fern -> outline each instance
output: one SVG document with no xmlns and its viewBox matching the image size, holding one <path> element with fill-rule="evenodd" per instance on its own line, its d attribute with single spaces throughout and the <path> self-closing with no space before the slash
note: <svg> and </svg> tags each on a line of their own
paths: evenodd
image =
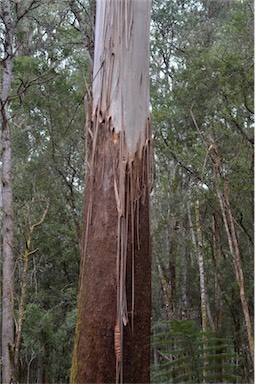
<svg viewBox="0 0 255 384">
<path fill-rule="evenodd" d="M 230 350 L 229 345 L 222 339 L 217 337 L 211 332 L 202 333 L 193 321 L 168 321 L 157 324 L 154 330 L 154 339 L 152 344 L 157 351 L 159 363 L 152 367 L 152 382 L 161 384 L 166 383 L 181 383 L 185 382 L 198 384 L 203 382 L 210 383 L 217 383 L 221 382 L 228 383 L 237 383 L 239 380 L 235 373 L 235 367 L 232 363 L 234 355 Z"/>
</svg>

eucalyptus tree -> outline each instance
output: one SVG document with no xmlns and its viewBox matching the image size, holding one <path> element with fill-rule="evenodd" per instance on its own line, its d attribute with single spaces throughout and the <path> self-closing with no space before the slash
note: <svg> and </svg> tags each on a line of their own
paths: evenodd
<svg viewBox="0 0 255 384">
<path fill-rule="evenodd" d="M 112 382 L 149 382 L 150 352 L 149 342 L 150 330 L 150 240 L 149 217 L 150 167 L 149 73 L 149 45 L 150 1 L 97 1 L 95 39 L 95 47 L 91 112 L 88 116 L 87 132 L 90 150 L 87 175 L 83 238 L 83 252 L 81 266 L 77 324 L 71 376 L 71 383 Z"/>
<path fill-rule="evenodd" d="M 2 18 L 5 28 L 4 34 L 5 38 L 4 45 L 4 56 L 2 60 L 3 67 L 1 83 L 1 118 L 2 140 L 2 177 L 1 175 L 2 188 L 3 231 L 2 232 L 3 240 L 2 249 L 3 270 L 2 285 L 2 368 L 2 378 L 3 382 L 10 383 L 14 375 L 12 371 L 12 365 L 10 353 L 13 349 L 14 339 L 13 301 L 14 291 L 14 267 L 15 265 L 13 251 L 13 204 L 12 189 L 11 140 L 9 120 L 9 99 L 11 87 L 12 70 L 14 51 L 14 24 L 11 11 L 10 2 L 7 0 L 2 2 Z"/>
</svg>

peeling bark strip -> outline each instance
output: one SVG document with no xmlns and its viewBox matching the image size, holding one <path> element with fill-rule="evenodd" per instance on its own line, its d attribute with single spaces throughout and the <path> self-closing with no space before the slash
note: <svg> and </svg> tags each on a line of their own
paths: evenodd
<svg viewBox="0 0 255 384">
<path fill-rule="evenodd" d="M 84 220 L 83 249 L 78 306 L 78 317 L 71 375 L 71 383 L 111 383 L 115 382 L 144 383 L 150 381 L 150 358 L 151 274 L 149 212 L 149 195 L 151 186 L 149 98 L 149 44 L 150 0 L 101 0 L 97 2 L 92 115 L 91 123 L 88 127 L 89 145 L 89 155 Z"/>
</svg>

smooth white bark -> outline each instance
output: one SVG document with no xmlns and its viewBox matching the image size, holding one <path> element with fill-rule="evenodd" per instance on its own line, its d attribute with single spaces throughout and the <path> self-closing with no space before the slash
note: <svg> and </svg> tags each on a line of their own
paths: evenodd
<svg viewBox="0 0 255 384">
<path fill-rule="evenodd" d="M 146 130 L 149 111 L 149 37 L 150 15 L 150 1 L 132 0 L 99 0 L 97 4 L 96 29 L 96 39 L 95 44 L 97 48 L 95 55 L 93 79 L 93 113 L 101 113 L 102 120 L 109 121 L 112 128 L 116 134 L 123 133 L 128 150 L 129 159 L 133 159 L 135 153 L 145 144 L 147 137 Z"/>
<path fill-rule="evenodd" d="M 2 250 L 3 254 L 2 285 L 2 383 L 10 383 L 12 376 L 12 370 L 11 353 L 13 352 L 14 334 L 14 316 L 13 309 L 14 305 L 13 301 L 14 289 L 14 272 L 13 235 L 13 208 L 12 185 L 11 136 L 9 121 L 9 98 L 11 85 L 12 67 L 13 27 L 9 0 L 3 0 L 2 5 L 3 18 L 5 26 L 5 60 L 3 66 L 1 96 L 1 117 L 2 139 L 2 198 L 3 220 L 3 230 L 2 234 L 3 238 Z"/>
</svg>

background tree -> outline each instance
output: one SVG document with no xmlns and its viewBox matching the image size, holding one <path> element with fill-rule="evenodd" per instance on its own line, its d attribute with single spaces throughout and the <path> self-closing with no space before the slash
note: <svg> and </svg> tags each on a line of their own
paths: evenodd
<svg viewBox="0 0 255 384">
<path fill-rule="evenodd" d="M 47 370 L 47 380 L 68 381 L 68 372 L 72 355 L 64 352 L 72 350 L 68 345 L 72 340 L 75 322 L 76 288 L 79 268 L 80 218 L 82 203 L 84 168 L 83 103 L 86 85 L 86 56 L 80 51 L 81 41 L 79 32 L 71 26 L 75 19 L 67 1 L 60 6 L 49 6 L 49 1 L 40 2 L 40 7 L 33 7 L 37 2 L 26 2 L 11 5 L 10 11 L 14 20 L 13 25 L 18 21 L 14 36 L 14 53 L 11 57 L 13 64 L 10 88 L 8 129 L 11 129 L 13 150 L 11 178 L 13 182 L 14 200 L 14 240 L 11 248 L 15 262 L 15 274 L 12 270 L 13 286 L 10 314 L 12 326 L 3 320 L 3 327 L 8 327 L 8 332 L 1 333 L 6 339 L 9 331 L 15 330 L 12 341 L 8 340 L 11 349 L 20 344 L 20 355 L 16 359 L 15 370 L 11 373 L 19 381 L 43 382 Z M 45 200 L 50 200 L 50 206 L 43 225 L 34 232 L 30 248 L 39 250 L 29 258 L 27 269 L 27 291 L 21 336 L 19 330 L 19 308 L 22 301 L 22 270 L 24 270 L 24 260 L 21 256 L 26 252 L 27 228 L 26 222 L 27 208 L 31 199 L 38 198 Z M 56 365 L 56 360 L 48 357 L 55 350 L 63 360 L 62 368 Z M 31 223 L 36 222 L 40 216 L 41 208 L 40 203 L 31 215 Z M 55 296 L 48 295 L 48 287 L 54 285 Z M 8 279 L 8 274 L 3 270 L 3 279 Z M 7 348 L 7 357 L 14 357 L 14 353 L 10 356 Z M 4 289 L 9 287 L 4 283 Z"/>
</svg>

